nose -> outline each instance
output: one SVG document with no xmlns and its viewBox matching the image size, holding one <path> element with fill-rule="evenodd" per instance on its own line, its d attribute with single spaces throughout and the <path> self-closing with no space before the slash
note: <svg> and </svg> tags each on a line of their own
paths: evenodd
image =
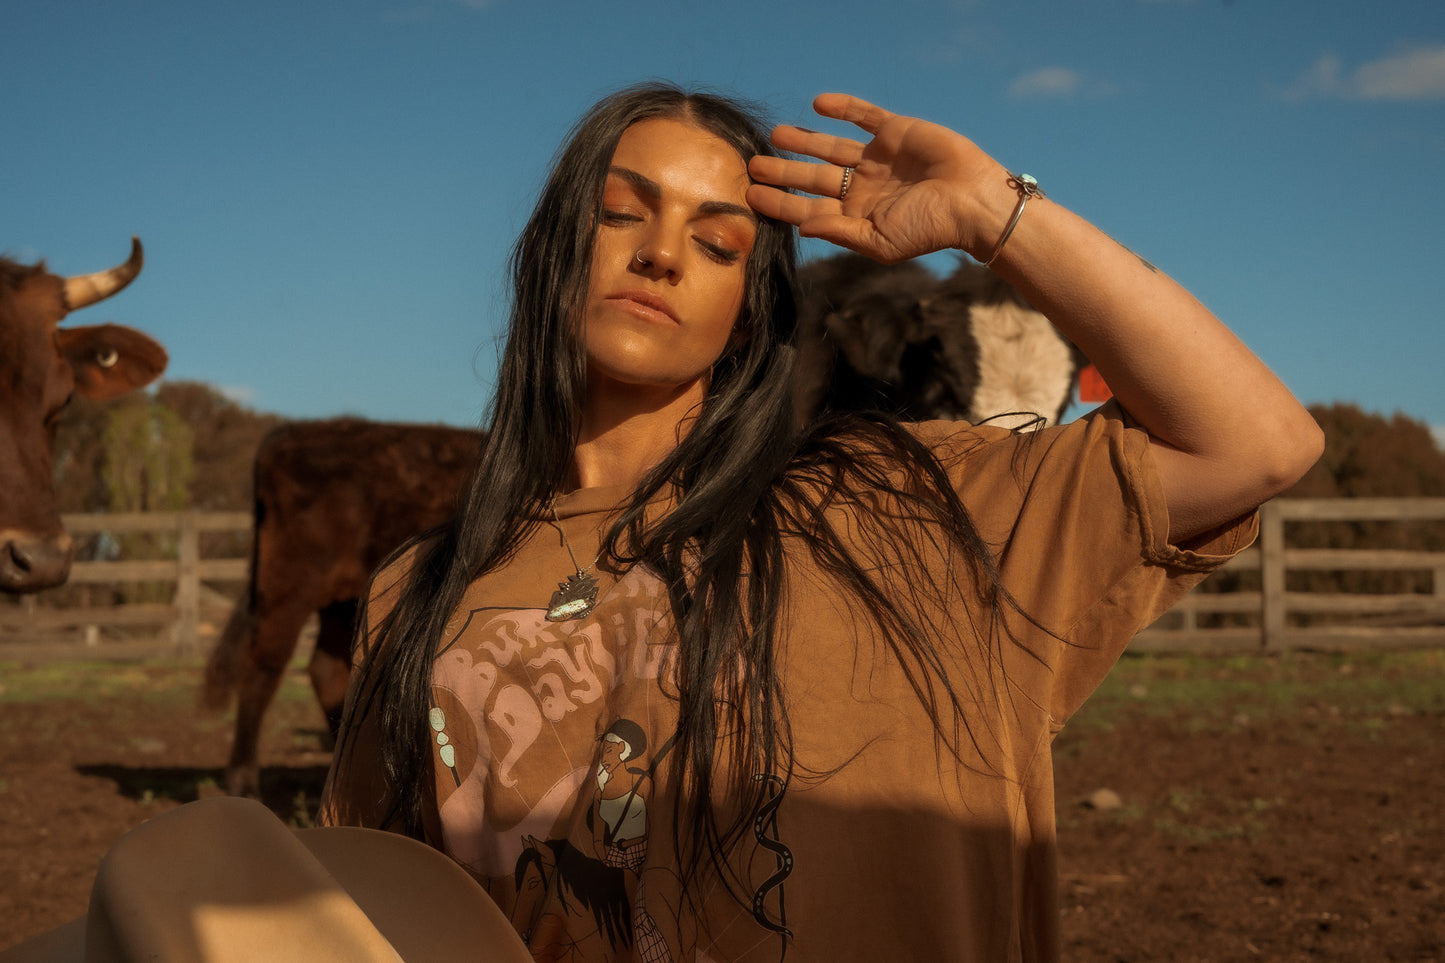
<svg viewBox="0 0 1445 963">
<path fill-rule="evenodd" d="M 37 591 L 62 584 L 68 576 L 72 559 L 73 543 L 69 536 L 64 534 L 50 538 L 30 536 L 11 531 L 0 538 L 0 592 L 24 593 Z"/>
<path fill-rule="evenodd" d="M 663 278 L 675 282 L 681 274 L 681 260 L 678 254 L 681 250 L 682 240 L 664 227 L 660 225 L 649 233 L 635 254 L 631 266 L 631 270 L 650 278 Z"/>
</svg>

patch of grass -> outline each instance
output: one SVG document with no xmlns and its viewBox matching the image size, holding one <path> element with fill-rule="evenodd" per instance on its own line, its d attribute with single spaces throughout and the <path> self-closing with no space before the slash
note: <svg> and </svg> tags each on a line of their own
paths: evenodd
<svg viewBox="0 0 1445 963">
<path fill-rule="evenodd" d="M 1283 800 L 1262 798 L 1236 799 L 1196 790 L 1172 790 L 1162 802 L 1148 805 L 1128 804 L 1111 814 L 1114 821 L 1140 825 L 1146 823 L 1155 832 L 1195 845 L 1203 845 L 1237 839 L 1257 837 L 1269 831 L 1266 815 L 1283 804 Z"/>
<path fill-rule="evenodd" d="M 196 704 L 204 669 L 200 660 L 174 660 L 170 661 L 125 662 L 101 661 L 94 662 L 66 661 L 26 663 L 10 662 L 0 663 L 0 706 L 72 700 L 93 701 L 120 698 L 138 699 L 148 706 L 163 709 Z M 314 700 L 302 663 L 294 662 L 288 669 L 276 696 L 276 703 L 304 703 Z"/>
<path fill-rule="evenodd" d="M 293 730 L 291 734 L 290 745 L 292 749 L 303 751 L 326 751 L 327 747 L 323 744 L 330 734 L 326 730 L 318 728 L 298 728 Z"/>
<path fill-rule="evenodd" d="M 1154 820 L 1153 828 L 1163 835 L 1178 838 L 1195 845 L 1202 845 L 1247 837 L 1251 834 L 1249 828 L 1243 825 L 1206 826 L 1187 822 L 1181 823 L 1169 818 Z"/>
<path fill-rule="evenodd" d="M 1202 792 L 1187 792 L 1180 790 L 1171 790 L 1166 804 L 1173 810 L 1182 814 L 1188 814 L 1202 798 Z"/>
<path fill-rule="evenodd" d="M 1345 718 L 1370 718 L 1378 731 L 1388 728 L 1390 718 L 1402 712 L 1445 712 L 1445 648 L 1390 652 L 1326 653 L 1291 652 L 1279 655 L 1216 656 L 1169 654 L 1126 655 L 1070 724 L 1071 729 L 1110 728 L 1123 719 L 1184 719 L 1191 733 L 1232 728 L 1241 714 L 1256 723 L 1269 724 L 1293 717 L 1307 708 L 1337 709 Z"/>
<path fill-rule="evenodd" d="M 298 790 L 293 798 L 292 803 L 293 810 L 288 822 L 291 827 L 301 829 L 314 828 L 315 822 L 312 816 L 312 807 L 306 792 L 302 790 Z"/>
<path fill-rule="evenodd" d="M 86 701 L 136 694 L 163 699 L 170 693 L 185 689 L 192 692 L 202 670 L 199 663 L 161 662 L 87 662 L 58 661 L 42 663 L 0 663 L 0 676 L 5 680 L 0 695 L 0 704 L 21 704 L 31 702 L 81 699 Z"/>
</svg>

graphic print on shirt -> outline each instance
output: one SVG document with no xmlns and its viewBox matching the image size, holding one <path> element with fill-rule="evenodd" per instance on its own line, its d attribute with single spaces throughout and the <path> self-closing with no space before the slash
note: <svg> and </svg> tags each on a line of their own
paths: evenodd
<svg viewBox="0 0 1445 963">
<path fill-rule="evenodd" d="M 659 683 L 671 627 L 658 616 L 660 588 L 655 578 L 634 568 L 610 588 L 587 619 L 561 623 L 546 621 L 543 609 L 501 607 L 460 610 L 435 662 L 431 710 L 436 798 L 444 850 L 474 875 L 525 929 L 545 929 L 558 939 L 586 942 L 585 959 L 604 959 L 632 953 L 635 933 L 644 944 L 656 928 L 644 914 L 634 920 L 633 904 L 645 855 L 655 765 L 667 753 L 645 728 L 654 712 L 665 739 L 675 725 L 675 705 Z M 562 917 L 544 922 L 524 904 L 536 897 L 540 882 L 547 912 L 560 912 Z"/>
<path fill-rule="evenodd" d="M 629 954 L 649 963 L 665 963 L 674 959 L 666 941 L 646 908 L 642 877 L 647 855 L 648 811 L 656 769 L 671 748 L 671 738 L 653 753 L 648 735 L 636 721 L 620 717 L 597 739 L 597 763 L 577 802 L 585 836 L 542 839 L 527 835 L 514 874 L 517 896 L 510 918 L 534 953 L 547 960 L 574 955 L 579 959 L 610 959 Z"/>
<path fill-rule="evenodd" d="M 444 849 L 481 881 L 510 878 L 527 834 L 542 838 L 552 835 L 559 817 L 572 807 L 593 766 L 596 737 L 607 721 L 608 704 L 644 691 L 660 702 L 657 680 L 667 646 L 658 643 L 657 580 L 634 571 L 617 581 L 587 621 L 564 623 L 547 622 L 541 609 L 486 608 L 460 612 L 434 666 L 433 689 L 436 789 Z"/>
<path fill-rule="evenodd" d="M 657 852 L 648 865 L 649 830 L 670 832 L 671 810 L 658 801 L 655 779 L 672 746 L 677 717 L 672 687 L 660 678 L 673 644 L 670 623 L 658 617 L 661 588 L 654 577 L 633 569 L 610 588 L 584 620 L 548 622 L 541 608 L 492 607 L 460 610 L 434 666 L 431 712 L 436 800 L 443 849 L 487 888 L 540 959 L 595 961 L 623 958 L 664 961 L 699 950 L 692 911 L 685 909 L 673 856 Z M 754 906 L 736 906 L 740 917 L 785 935 L 781 881 L 791 872 L 791 853 L 777 838 L 776 807 L 783 797 L 781 782 L 769 776 L 762 806 L 754 815 L 755 852 L 740 859 L 753 879 Z"/>
<path fill-rule="evenodd" d="M 650 766 L 640 765 L 648 747 L 647 736 L 636 722 L 624 718 L 615 720 L 599 740 L 600 760 L 595 771 L 596 792 L 587 814 L 587 824 L 593 835 L 593 852 L 607 864 L 621 866 L 639 874 L 646 855 L 647 805 L 653 770 L 660 757 Z"/>
<path fill-rule="evenodd" d="M 787 926 L 783 884 L 793 870 L 793 854 L 778 835 L 777 811 L 786 795 L 786 784 L 775 775 L 754 774 L 754 780 L 764 783 L 769 793 L 753 817 L 753 834 L 760 850 L 773 854 L 774 869 L 753 893 L 751 909 L 755 920 L 764 927 L 786 938 L 791 938 L 792 932 Z M 769 903 L 775 893 L 776 911 L 770 912 Z"/>
</svg>

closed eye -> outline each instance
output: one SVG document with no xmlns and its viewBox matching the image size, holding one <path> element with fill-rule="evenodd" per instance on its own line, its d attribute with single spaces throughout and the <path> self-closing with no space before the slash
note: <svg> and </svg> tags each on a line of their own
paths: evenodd
<svg viewBox="0 0 1445 963">
<path fill-rule="evenodd" d="M 725 247 L 715 243 L 699 239 L 697 243 L 709 257 L 721 264 L 734 264 L 741 256 L 742 251 Z"/>
</svg>

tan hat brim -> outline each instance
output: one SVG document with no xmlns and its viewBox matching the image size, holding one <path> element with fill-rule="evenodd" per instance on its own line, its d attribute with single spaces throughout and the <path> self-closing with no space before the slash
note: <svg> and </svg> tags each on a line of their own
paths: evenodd
<svg viewBox="0 0 1445 963">
<path fill-rule="evenodd" d="M 472 958 L 521 963 L 532 960 L 513 928 L 484 890 L 452 860 L 423 843 L 388 832 L 353 828 L 328 828 L 291 831 L 263 805 L 250 800 L 222 797 L 187 804 L 152 819 L 123 836 L 104 857 L 96 877 L 87 916 L 0 954 L 0 963 L 128 963 L 141 960 L 228 963 L 253 960 L 362 963 Z"/>
</svg>

